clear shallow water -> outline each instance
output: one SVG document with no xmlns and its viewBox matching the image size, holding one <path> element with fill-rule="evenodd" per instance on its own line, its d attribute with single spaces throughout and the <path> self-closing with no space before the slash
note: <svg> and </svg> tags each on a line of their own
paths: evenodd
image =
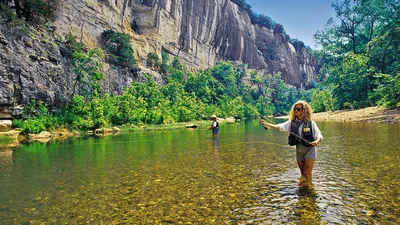
<svg viewBox="0 0 400 225">
<path fill-rule="evenodd" d="M 243 121 L 235 124 L 223 124 L 217 141 L 212 140 L 211 131 L 196 129 L 129 133 L 106 137 L 78 139 L 64 142 L 53 142 L 45 144 L 35 143 L 23 146 L 16 151 L 0 151 L 0 224 L 38 224 L 45 222 L 52 224 L 181 224 L 345 224 L 400 224 L 400 125 L 364 124 L 318 123 L 325 139 L 319 150 L 314 172 L 314 190 L 299 189 L 296 184 L 299 173 L 295 161 L 294 148 L 286 146 L 287 134 L 273 130 L 266 131 L 255 121 Z"/>
</svg>

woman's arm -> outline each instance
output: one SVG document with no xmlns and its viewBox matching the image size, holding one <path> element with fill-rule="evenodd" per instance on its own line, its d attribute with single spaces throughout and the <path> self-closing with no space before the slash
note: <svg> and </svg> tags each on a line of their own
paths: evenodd
<svg viewBox="0 0 400 225">
<path fill-rule="evenodd" d="M 271 128 L 278 130 L 279 130 L 279 129 L 278 125 L 269 123 L 264 120 L 260 120 L 260 121 L 263 125 L 264 127 Z"/>
<path fill-rule="evenodd" d="M 260 122 L 266 127 L 271 128 L 282 131 L 289 131 L 290 129 L 290 125 L 291 121 L 289 120 L 284 123 L 278 124 L 273 124 L 269 123 L 264 120 L 260 119 Z"/>
</svg>

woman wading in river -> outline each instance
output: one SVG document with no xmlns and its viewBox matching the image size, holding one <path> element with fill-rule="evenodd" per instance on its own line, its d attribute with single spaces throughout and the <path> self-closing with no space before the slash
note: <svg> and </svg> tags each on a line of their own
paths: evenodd
<svg viewBox="0 0 400 225">
<path fill-rule="evenodd" d="M 299 167 L 301 173 L 301 177 L 299 179 L 299 185 L 305 186 L 312 184 L 312 170 L 314 166 L 314 162 L 316 158 L 316 146 L 320 144 L 323 139 L 323 137 L 318 127 L 315 122 L 311 120 L 312 114 L 312 109 L 307 102 L 303 101 L 297 101 L 292 107 L 289 116 L 289 120 L 283 123 L 279 124 L 272 124 L 260 119 L 260 122 L 266 127 L 272 128 L 281 131 L 288 131 L 290 132 L 288 140 L 290 146 L 296 145 L 296 151 L 297 163 Z"/>
</svg>

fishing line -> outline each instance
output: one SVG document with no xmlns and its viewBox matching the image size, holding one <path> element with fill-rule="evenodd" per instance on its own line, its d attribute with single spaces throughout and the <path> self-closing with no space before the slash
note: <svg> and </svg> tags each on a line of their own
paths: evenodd
<svg viewBox="0 0 400 225">
<path fill-rule="evenodd" d="M 242 98 L 241 100 L 239 97 L 239 96 L 230 91 L 223 83 L 216 79 L 217 78 L 211 77 L 224 87 L 224 89 L 228 92 L 233 96 L 240 99 L 245 107 L 257 117 L 260 119 L 265 119 L 269 121 L 269 122 L 273 122 L 271 120 L 263 115 L 262 115 L 258 112 L 257 112 L 253 109 L 247 106 L 247 105 Z"/>
<path fill-rule="evenodd" d="M 292 148 L 292 146 L 289 146 L 276 143 L 270 142 L 234 142 L 236 143 L 232 143 L 224 145 L 224 146 L 228 146 L 237 145 L 246 144 L 247 146 L 251 144 L 260 144 L 264 145 L 266 144 L 279 146 L 285 148 Z M 269 154 L 271 154 L 275 159 L 279 159 L 278 158 L 274 152 L 275 151 L 270 151 Z"/>
<path fill-rule="evenodd" d="M 243 99 L 240 99 L 245 107 L 255 115 L 261 120 L 263 119 L 267 120 L 273 124 L 276 125 L 274 121 L 273 123 L 268 117 L 266 117 L 258 112 L 257 112 L 253 109 L 247 106 Z M 239 96 L 233 93 L 221 82 L 212 76 L 211 77 L 224 87 L 225 90 L 229 93 L 236 98 L 239 98 Z M 302 140 L 311 145 L 311 142 L 290 131 L 289 132 L 289 133 L 297 137 Z M 269 128 L 264 126 L 264 127 L 267 131 Z"/>
<path fill-rule="evenodd" d="M 278 143 L 270 142 L 235 142 L 233 143 L 225 144 L 225 146 L 233 145 L 246 144 L 269 144 L 276 145 L 282 147 L 288 148 L 292 148 L 292 146 L 283 145 Z"/>
</svg>

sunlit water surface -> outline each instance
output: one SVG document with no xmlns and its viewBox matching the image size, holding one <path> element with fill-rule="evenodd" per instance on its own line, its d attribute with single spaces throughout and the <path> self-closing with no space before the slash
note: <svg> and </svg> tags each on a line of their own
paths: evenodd
<svg viewBox="0 0 400 225">
<path fill-rule="evenodd" d="M 218 140 L 213 140 L 210 131 L 200 129 L 136 132 L 96 138 L 90 137 L 61 142 L 27 144 L 14 151 L 0 150 L 0 224 L 85 224 L 258 224 L 400 224 L 400 125 L 366 124 L 318 123 L 325 139 L 319 150 L 314 172 L 314 189 L 299 188 L 296 184 L 299 173 L 295 160 L 295 149 L 287 145 L 287 133 L 263 129 L 257 121 L 243 121 L 235 124 L 222 124 Z"/>
</svg>

